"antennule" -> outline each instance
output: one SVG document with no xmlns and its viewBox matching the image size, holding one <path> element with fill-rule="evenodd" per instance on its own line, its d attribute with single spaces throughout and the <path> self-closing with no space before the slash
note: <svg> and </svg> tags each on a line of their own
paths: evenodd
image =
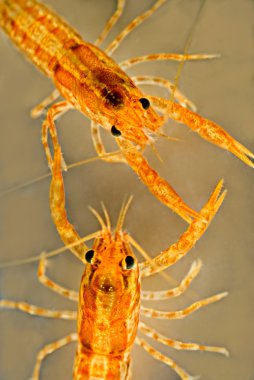
<svg viewBox="0 0 254 380">
<path fill-rule="evenodd" d="M 115 233 L 119 233 L 122 228 L 126 215 L 127 212 L 133 198 L 132 194 L 127 201 L 126 204 L 124 201 L 122 207 L 120 211 L 119 217 L 117 223 Z"/>
</svg>

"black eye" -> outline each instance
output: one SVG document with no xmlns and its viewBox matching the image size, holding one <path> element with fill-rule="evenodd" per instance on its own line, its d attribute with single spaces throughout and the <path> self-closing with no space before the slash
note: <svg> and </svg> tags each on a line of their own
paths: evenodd
<svg viewBox="0 0 254 380">
<path fill-rule="evenodd" d="M 121 136 L 121 131 L 120 131 L 114 126 L 111 127 L 111 132 L 113 136 L 117 137 Z"/>
<path fill-rule="evenodd" d="M 143 109 L 147 110 L 150 106 L 150 103 L 148 99 L 146 98 L 140 98 L 139 100 L 143 108 Z"/>
<path fill-rule="evenodd" d="M 127 269 L 132 269 L 134 267 L 135 261 L 133 257 L 131 256 L 126 256 L 125 260 L 126 268 Z"/>
<path fill-rule="evenodd" d="M 94 250 L 90 250 L 86 252 L 85 257 L 86 261 L 91 264 L 92 260 L 94 256 Z"/>
</svg>

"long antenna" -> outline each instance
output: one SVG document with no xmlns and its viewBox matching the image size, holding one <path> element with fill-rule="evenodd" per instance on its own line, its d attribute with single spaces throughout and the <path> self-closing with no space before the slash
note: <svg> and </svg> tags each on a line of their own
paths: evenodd
<svg viewBox="0 0 254 380">
<path fill-rule="evenodd" d="M 68 245 L 66 245 L 62 247 L 49 252 L 43 252 L 43 257 L 46 258 L 52 257 L 58 255 L 83 242 L 88 241 L 93 239 L 97 236 L 100 231 L 97 231 L 93 233 L 83 237 L 77 241 Z M 42 256 L 42 254 L 34 256 L 33 256 L 18 260 L 8 261 L 0 263 L 0 269 L 16 266 L 28 264 L 34 262 L 36 262 L 40 260 Z"/>
<path fill-rule="evenodd" d="M 206 0 L 203 0 L 200 6 L 193 23 L 184 46 L 184 49 L 183 54 L 186 55 L 188 54 L 196 27 L 197 27 L 197 23 L 203 11 L 205 4 Z M 170 101 L 174 102 L 174 95 L 176 90 L 178 86 L 179 81 L 181 72 L 182 72 L 185 61 L 185 59 L 184 59 L 179 63 L 176 75 L 174 79 L 172 90 L 170 98 Z"/>
<path fill-rule="evenodd" d="M 51 172 L 48 173 L 27 181 L 4 190 L 0 191 L 0 197 L 4 196 L 10 193 L 29 186 L 35 183 L 43 180 L 47 178 L 52 176 Z M 89 163 L 101 160 L 104 158 L 111 157 L 116 155 L 123 154 L 123 152 L 119 150 L 109 153 L 107 153 L 101 156 L 97 156 L 82 160 L 69 165 L 67 165 L 67 170 L 70 169 Z"/>
</svg>

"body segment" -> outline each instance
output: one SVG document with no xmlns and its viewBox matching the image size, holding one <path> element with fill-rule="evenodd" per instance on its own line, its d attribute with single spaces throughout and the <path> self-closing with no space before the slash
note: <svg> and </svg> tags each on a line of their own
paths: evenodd
<svg viewBox="0 0 254 380">
<path fill-rule="evenodd" d="M 124 380 L 130 378 L 131 366 L 130 351 L 135 339 L 139 320 L 140 290 L 138 267 L 137 263 L 133 264 L 134 269 L 128 269 L 125 262 L 126 258 L 135 261 L 132 251 L 121 232 L 117 232 L 113 238 L 109 232 L 104 231 L 96 240 L 92 251 L 88 251 L 89 259 L 92 264 L 87 266 L 81 281 L 79 296 L 79 301 L 77 325 L 79 341 L 74 366 L 74 379 L 81 380 L 93 378 Z"/>
<path fill-rule="evenodd" d="M 148 115 L 144 120 L 138 115 L 142 112 L 142 106 L 139 100 L 142 96 L 141 92 L 134 84 L 130 77 L 107 55 L 97 47 L 85 41 L 55 13 L 41 3 L 34 1 L 23 0 L 13 1 L 3 0 L 0 9 L 0 24 L 13 41 L 36 66 L 52 80 L 62 95 L 76 108 L 85 114 L 92 120 L 110 130 L 113 124 L 117 128 L 126 129 L 126 137 L 146 146 L 147 137 L 142 130 L 144 121 L 147 123 L 146 127 L 154 130 L 159 127 L 160 119 L 153 110 L 147 111 Z M 130 127 L 125 127 L 127 119 Z"/>
</svg>

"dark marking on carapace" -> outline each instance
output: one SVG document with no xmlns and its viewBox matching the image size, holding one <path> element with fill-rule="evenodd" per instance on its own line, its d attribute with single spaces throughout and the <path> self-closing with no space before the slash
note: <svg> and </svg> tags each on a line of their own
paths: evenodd
<svg viewBox="0 0 254 380">
<path fill-rule="evenodd" d="M 106 88 L 104 88 L 101 93 L 102 96 L 106 99 L 107 103 L 108 103 L 112 106 L 116 108 L 118 108 L 122 106 L 124 104 L 122 95 L 121 95 L 119 91 L 115 90 L 111 90 Z"/>
</svg>

